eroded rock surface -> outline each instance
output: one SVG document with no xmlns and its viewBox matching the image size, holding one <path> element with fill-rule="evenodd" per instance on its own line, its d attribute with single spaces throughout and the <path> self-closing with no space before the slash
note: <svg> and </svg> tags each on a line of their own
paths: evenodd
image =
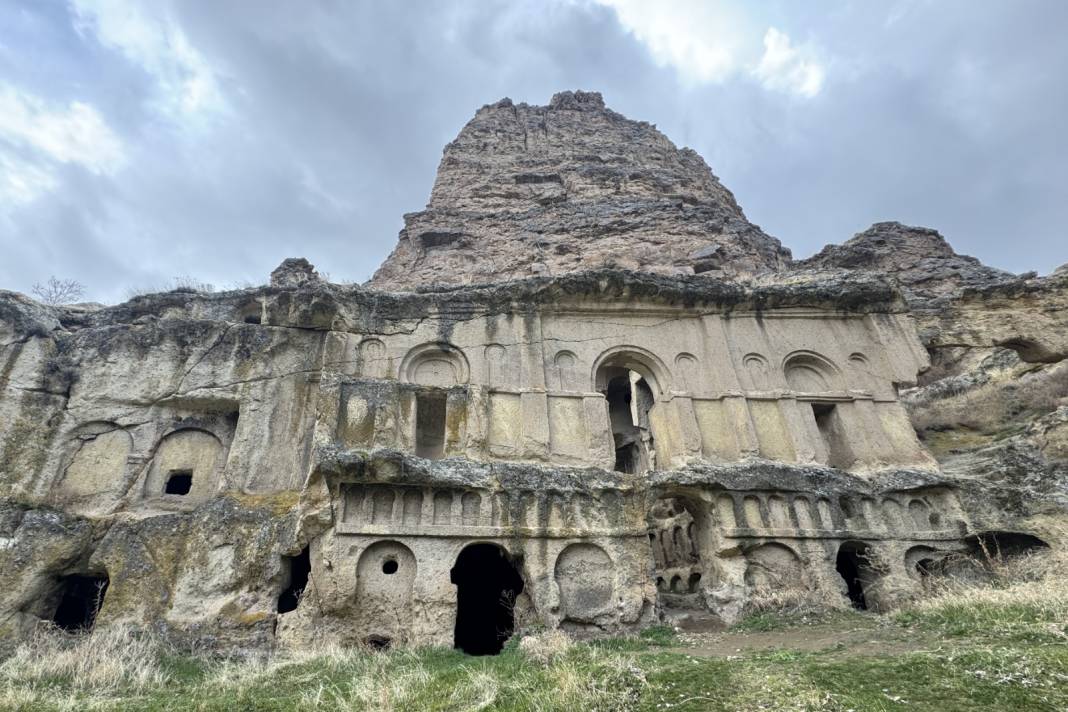
<svg viewBox="0 0 1068 712">
<path fill-rule="evenodd" d="M 419 286 L 479 283 L 534 276 L 554 276 L 594 268 L 619 268 L 667 274 L 745 274 L 781 267 L 790 252 L 747 220 L 738 204 L 695 151 L 678 148 L 651 124 L 630 120 L 606 108 L 599 93 L 565 92 L 555 95 L 547 107 L 515 104 L 508 99 L 483 107 L 446 148 L 426 210 L 407 215 L 398 245 L 368 284 L 378 289 L 407 291 Z"/>
<path fill-rule="evenodd" d="M 792 267 L 800 269 L 819 269 L 836 268 L 879 272 L 895 280 L 914 309 L 926 311 L 937 310 L 947 305 L 951 299 L 969 289 L 979 289 L 996 284 L 1015 281 L 1015 274 L 985 266 L 974 257 L 957 254 L 939 231 L 927 228 L 907 226 L 897 222 L 880 222 L 840 245 L 829 245 L 812 257 L 794 263 Z"/>
</svg>

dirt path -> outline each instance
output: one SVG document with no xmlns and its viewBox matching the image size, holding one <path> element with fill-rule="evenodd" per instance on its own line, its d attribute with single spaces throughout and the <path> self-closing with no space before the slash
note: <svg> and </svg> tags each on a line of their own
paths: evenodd
<svg viewBox="0 0 1068 712">
<path fill-rule="evenodd" d="M 702 633 L 681 633 L 680 638 L 685 645 L 671 648 L 669 652 L 700 657 L 724 658 L 758 652 L 790 651 L 807 652 L 827 652 L 833 656 L 896 654 L 938 648 L 940 641 L 912 630 L 893 626 L 826 624 L 800 625 L 776 630 L 747 632 L 729 631 Z"/>
</svg>

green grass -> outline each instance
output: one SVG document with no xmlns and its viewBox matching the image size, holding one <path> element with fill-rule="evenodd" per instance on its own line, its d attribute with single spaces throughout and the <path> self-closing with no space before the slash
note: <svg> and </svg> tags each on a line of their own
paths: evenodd
<svg viewBox="0 0 1068 712">
<path fill-rule="evenodd" d="M 876 619 L 873 615 L 861 613 L 853 610 L 826 610 L 819 612 L 793 613 L 759 612 L 746 615 L 731 630 L 743 632 L 766 632 L 786 630 L 803 626 L 826 625 L 852 625 L 862 627 L 870 627 Z"/>
<path fill-rule="evenodd" d="M 1068 643 L 1062 599 L 1048 591 L 1041 596 L 948 597 L 890 617 L 850 612 L 778 618 L 764 612 L 728 632 L 732 650 L 739 639 L 769 641 L 768 630 L 780 647 L 725 655 L 713 634 L 692 647 L 669 628 L 656 626 L 637 636 L 560 646 L 539 664 L 514 640 L 500 656 L 472 658 L 452 650 L 428 649 L 382 653 L 335 649 L 258 661 L 222 661 L 186 656 L 127 632 L 103 633 L 88 639 L 49 638 L 36 641 L 0 665 L 0 709 L 41 710 L 301 710 L 310 709 L 424 712 L 486 711 L 677 712 L 827 710 L 832 712 L 1059 710 L 1068 709 Z M 790 643 L 812 635 L 829 642 L 824 650 L 791 650 Z"/>
</svg>

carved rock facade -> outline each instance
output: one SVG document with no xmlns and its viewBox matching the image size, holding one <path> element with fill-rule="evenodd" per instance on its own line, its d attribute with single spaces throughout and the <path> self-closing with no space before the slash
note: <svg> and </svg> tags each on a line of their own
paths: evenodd
<svg viewBox="0 0 1068 712">
<path fill-rule="evenodd" d="M 732 270 L 575 271 L 477 287 L 427 286 L 413 294 L 326 283 L 304 260 L 286 260 L 266 287 L 212 295 L 178 291 L 139 297 L 119 306 L 47 308 L 14 293 L 0 292 L 0 572 L 0 631 L 10 643 L 44 619 L 65 625 L 133 623 L 200 645 L 259 648 L 328 639 L 374 646 L 438 643 L 491 654 L 516 627 L 538 624 L 590 635 L 632 630 L 664 619 L 737 618 L 753 595 L 791 587 L 835 605 L 885 609 L 922 592 L 924 576 L 938 560 L 972 546 L 978 533 L 1011 520 L 975 479 L 947 475 L 920 442 L 897 393 L 930 365 L 904 300 L 892 285 L 871 273 L 790 271 L 742 278 L 743 273 L 779 267 L 787 254 L 747 222 L 710 173 L 691 188 L 733 215 L 721 237 L 738 255 L 734 279 L 713 278 Z M 448 153 L 439 181 L 429 214 L 409 218 L 408 235 L 376 282 L 387 285 L 408 268 L 414 225 L 429 219 L 478 223 L 458 195 L 489 195 L 468 185 L 480 171 L 465 164 L 466 146 L 505 118 L 542 129 L 548 146 L 562 121 L 580 138 L 534 152 L 530 172 L 555 163 L 579 161 L 585 150 L 613 148 L 606 121 L 675 166 L 703 161 L 677 152 L 660 134 L 610 113 L 589 95 L 559 95 L 548 109 L 499 104 L 483 110 Z M 613 172 L 645 186 L 656 174 L 626 168 L 636 148 L 614 147 Z M 486 136 L 482 159 L 510 167 L 516 156 L 494 144 L 513 127 Z M 584 187 L 580 199 L 611 208 L 618 197 Z M 498 205 L 491 220 L 514 220 Z M 684 206 L 679 220 L 699 232 Z"/>
</svg>

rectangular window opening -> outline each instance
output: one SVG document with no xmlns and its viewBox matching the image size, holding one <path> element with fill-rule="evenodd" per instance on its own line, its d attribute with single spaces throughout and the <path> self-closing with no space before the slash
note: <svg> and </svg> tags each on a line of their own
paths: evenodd
<svg viewBox="0 0 1068 712">
<path fill-rule="evenodd" d="M 193 473 L 191 470 L 175 470 L 170 472 L 165 487 L 164 493 L 174 495 L 184 496 L 189 494 L 192 485 Z"/>
<path fill-rule="evenodd" d="M 853 464 L 854 457 L 840 426 L 838 410 L 835 403 L 821 403 L 815 402 L 811 405 L 816 424 L 827 451 L 827 464 L 834 468 L 847 469 Z"/>
<path fill-rule="evenodd" d="M 446 394 L 442 392 L 427 392 L 416 394 L 416 455 L 428 459 L 441 459 L 444 455 L 446 414 L 447 408 Z"/>
</svg>

